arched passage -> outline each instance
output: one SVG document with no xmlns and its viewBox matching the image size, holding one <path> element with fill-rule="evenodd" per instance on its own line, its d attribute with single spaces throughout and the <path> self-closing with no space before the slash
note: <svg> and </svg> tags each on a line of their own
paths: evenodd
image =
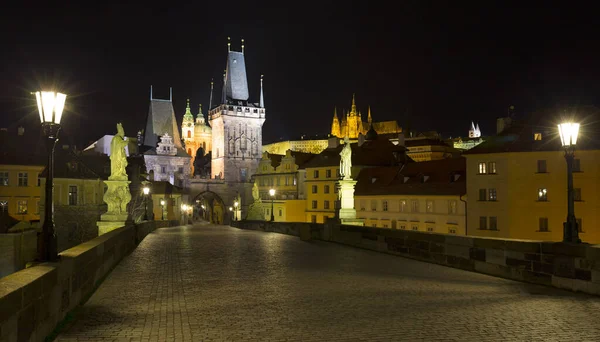
<svg viewBox="0 0 600 342">
<path fill-rule="evenodd" d="M 194 219 L 200 219 L 217 224 L 223 224 L 227 214 L 224 202 L 219 195 L 214 192 L 208 190 L 198 194 L 193 198 L 194 212 Z"/>
</svg>

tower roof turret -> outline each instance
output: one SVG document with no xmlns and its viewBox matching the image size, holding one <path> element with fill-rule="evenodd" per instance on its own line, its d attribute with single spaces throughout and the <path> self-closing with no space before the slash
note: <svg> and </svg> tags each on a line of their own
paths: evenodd
<svg viewBox="0 0 600 342">
<path fill-rule="evenodd" d="M 202 104 L 199 104 L 199 111 L 196 117 L 196 123 L 201 125 L 205 125 L 205 120 L 204 116 L 202 112 Z"/>
<path fill-rule="evenodd" d="M 185 113 L 183 117 L 183 121 L 193 121 L 193 116 L 191 112 L 190 105 L 190 100 L 188 97 L 187 102 Z"/>
</svg>

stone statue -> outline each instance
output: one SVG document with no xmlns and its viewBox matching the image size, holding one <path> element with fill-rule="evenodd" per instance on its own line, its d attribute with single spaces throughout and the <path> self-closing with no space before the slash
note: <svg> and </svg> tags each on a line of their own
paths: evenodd
<svg viewBox="0 0 600 342">
<path fill-rule="evenodd" d="M 127 180 L 127 175 L 125 170 L 127 165 L 127 157 L 125 149 L 128 143 L 127 142 L 122 125 L 121 123 L 117 123 L 117 134 L 113 138 L 111 142 L 111 153 L 110 157 L 111 163 L 111 174 L 108 180 Z"/>
<path fill-rule="evenodd" d="M 340 163 L 340 173 L 343 179 L 351 179 L 351 172 L 352 162 L 351 160 L 352 152 L 348 136 L 344 137 L 344 146 L 340 154 L 341 158 Z"/>
<path fill-rule="evenodd" d="M 261 200 L 259 196 L 259 190 L 257 184 L 257 182 L 255 181 L 252 188 L 252 194 L 254 202 L 261 202 Z"/>
<path fill-rule="evenodd" d="M 250 204 L 248 208 L 248 212 L 246 220 L 257 220 L 264 221 L 265 219 L 264 214 L 264 210 L 262 206 L 262 201 L 260 197 L 258 186 L 256 180 L 253 185 L 252 190 L 253 203 Z"/>
</svg>

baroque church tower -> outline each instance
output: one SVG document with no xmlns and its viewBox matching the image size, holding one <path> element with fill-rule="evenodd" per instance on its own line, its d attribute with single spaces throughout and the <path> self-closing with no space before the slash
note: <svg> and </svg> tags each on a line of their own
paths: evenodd
<svg viewBox="0 0 600 342">
<path fill-rule="evenodd" d="M 334 107 L 334 115 L 331 130 L 331 136 L 335 136 L 337 137 L 341 136 L 340 125 L 340 123 L 337 114 L 337 108 Z"/>
<path fill-rule="evenodd" d="M 182 136 L 184 140 L 187 152 L 191 157 L 192 155 L 193 144 L 194 138 L 194 119 L 190 109 L 190 101 L 191 100 L 187 99 L 186 111 L 183 117 L 182 124 Z"/>
<path fill-rule="evenodd" d="M 253 103 L 249 101 L 249 94 L 245 63 L 244 48 L 244 41 L 242 40 L 241 52 L 232 51 L 229 42 L 227 61 L 220 105 L 209 109 L 209 118 L 212 129 L 212 145 L 211 178 L 217 177 L 230 182 L 248 182 L 252 174 L 257 168 L 262 155 L 262 126 L 265 120 L 265 111 L 261 75 L 260 103 Z"/>
</svg>

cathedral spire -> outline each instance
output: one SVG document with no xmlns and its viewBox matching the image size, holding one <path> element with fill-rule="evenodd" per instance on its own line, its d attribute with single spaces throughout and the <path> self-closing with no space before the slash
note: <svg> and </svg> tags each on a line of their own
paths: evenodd
<svg viewBox="0 0 600 342">
<path fill-rule="evenodd" d="M 352 116 L 357 114 L 356 110 L 355 97 L 355 93 L 353 93 L 352 102 L 351 110 L 350 115 Z"/>
<path fill-rule="evenodd" d="M 190 105 L 190 99 L 188 98 L 185 112 L 184 116 L 184 120 L 188 119 L 193 120 L 193 116 L 191 112 Z"/>
<path fill-rule="evenodd" d="M 372 123 L 372 119 L 370 105 L 368 108 L 368 122 L 370 126 Z"/>
<path fill-rule="evenodd" d="M 337 114 L 337 109 L 338 108 L 334 107 L 334 114 L 332 122 L 331 130 L 331 134 L 332 136 L 341 137 L 340 121 L 339 120 Z"/>
<path fill-rule="evenodd" d="M 242 37 L 241 42 L 241 53 L 244 54 L 244 40 Z"/>
<path fill-rule="evenodd" d="M 213 88 L 214 84 L 213 80 L 211 77 L 211 81 L 210 85 L 211 85 L 210 89 L 209 106 L 209 112 L 212 107 Z"/>
<path fill-rule="evenodd" d="M 263 77 L 265 76 L 261 74 L 260 83 L 261 88 L 260 89 L 260 107 L 263 108 L 264 108 L 264 104 L 263 89 Z"/>
</svg>

